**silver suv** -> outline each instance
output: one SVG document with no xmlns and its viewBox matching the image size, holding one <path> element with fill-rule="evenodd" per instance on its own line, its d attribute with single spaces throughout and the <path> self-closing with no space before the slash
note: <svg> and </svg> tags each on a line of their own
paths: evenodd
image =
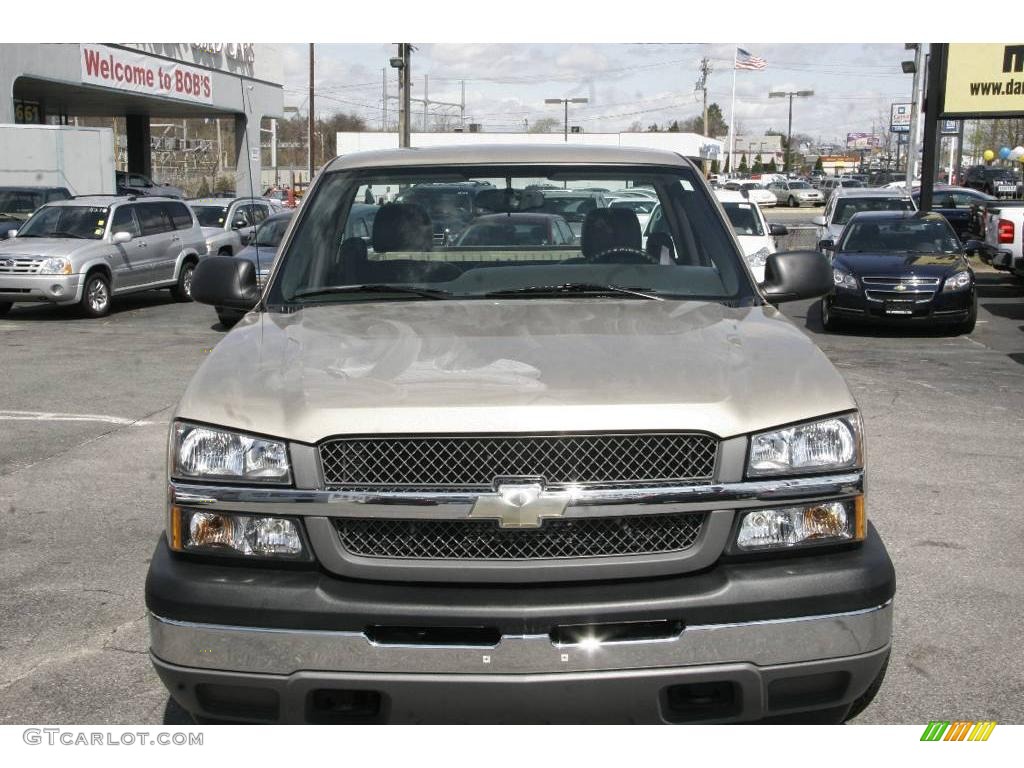
<svg viewBox="0 0 1024 768">
<path fill-rule="evenodd" d="M 86 196 L 48 204 L 38 209 L 10 238 L 0 243 L 0 315 L 6 314 L 15 302 L 48 302 L 60 305 L 78 305 L 87 316 L 98 317 L 108 314 L 113 295 L 167 287 L 179 301 L 190 301 L 192 277 L 196 263 L 206 251 L 203 235 L 191 210 L 183 203 L 173 199 L 99 196 Z"/>
<path fill-rule="evenodd" d="M 675 153 L 615 147 L 498 145 L 357 153 L 328 163 L 292 222 L 262 292 L 252 260 L 209 255 L 196 267 L 195 300 L 250 311 L 205 360 L 176 408 L 170 429 L 166 529 L 152 558 L 146 588 L 153 665 L 176 701 L 203 718 L 270 722 L 485 721 L 576 721 L 735 722 L 781 717 L 838 722 L 862 710 L 880 687 L 890 647 L 895 574 L 881 539 L 866 519 L 863 430 L 856 402 L 831 362 L 773 305 L 828 292 L 833 272 L 822 254 L 805 251 L 770 254 L 763 285 L 756 284 L 733 231 L 695 165 Z M 346 233 L 354 206 L 372 189 L 452 182 L 479 183 L 473 215 L 502 220 L 484 245 L 436 241 L 433 214 L 412 195 L 378 208 L 370 238 Z M 631 209 L 593 206 L 583 217 L 579 243 L 525 237 L 548 201 L 545 183 L 571 188 L 648 186 L 656 191 L 666 226 L 646 239 Z"/>
<path fill-rule="evenodd" d="M 231 198 L 227 197 L 194 199 L 188 201 L 200 224 L 206 243 L 208 254 L 234 256 L 248 245 L 255 235 L 257 227 L 272 214 L 282 209 L 270 201 L 262 198 L 248 197 Z"/>
</svg>

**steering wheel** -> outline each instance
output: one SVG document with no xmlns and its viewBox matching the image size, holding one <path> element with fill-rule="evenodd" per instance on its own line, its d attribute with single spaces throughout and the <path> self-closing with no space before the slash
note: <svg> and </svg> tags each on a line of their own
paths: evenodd
<svg viewBox="0 0 1024 768">
<path fill-rule="evenodd" d="M 596 254 L 588 260 L 592 263 L 605 264 L 613 264 L 617 263 L 626 264 L 650 264 L 654 263 L 650 255 L 641 250 L 625 246 L 611 248 Z"/>
</svg>

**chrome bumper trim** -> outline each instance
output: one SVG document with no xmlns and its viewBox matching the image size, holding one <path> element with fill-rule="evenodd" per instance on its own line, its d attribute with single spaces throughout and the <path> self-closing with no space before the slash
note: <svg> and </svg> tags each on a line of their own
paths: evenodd
<svg viewBox="0 0 1024 768">
<path fill-rule="evenodd" d="M 251 673 L 286 675 L 305 670 L 336 672 L 504 674 L 531 674 L 662 668 L 712 664 L 745 663 L 766 666 L 852 656 L 880 649 L 889 643 L 892 632 L 892 600 L 880 606 L 851 612 L 738 623 L 689 626 L 672 639 L 557 647 L 547 635 L 504 636 L 494 647 L 455 647 L 380 645 L 372 643 L 362 632 L 296 630 L 198 624 L 149 615 L 151 651 L 159 660 L 183 667 Z"/>
<path fill-rule="evenodd" d="M 478 498 L 501 498 L 496 492 L 421 492 L 339 491 L 204 485 L 171 480 L 169 489 L 172 502 L 187 506 L 209 506 L 228 511 L 253 511 L 262 508 L 268 513 L 331 517 L 369 517 L 459 519 L 468 517 Z M 812 499 L 816 497 L 854 495 L 864 491 L 864 475 L 862 469 L 839 474 L 685 486 L 619 488 L 579 488 L 544 491 L 545 497 L 566 500 L 565 517 L 636 514 L 670 510 L 656 508 L 662 505 L 677 505 L 675 511 L 710 511 L 797 499 Z"/>
</svg>

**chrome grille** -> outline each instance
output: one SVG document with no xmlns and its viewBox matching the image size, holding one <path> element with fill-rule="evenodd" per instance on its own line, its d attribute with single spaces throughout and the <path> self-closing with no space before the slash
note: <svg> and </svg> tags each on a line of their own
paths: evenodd
<svg viewBox="0 0 1024 768">
<path fill-rule="evenodd" d="M 675 513 L 669 514 L 547 520 L 537 529 L 501 529 L 496 521 L 359 519 L 335 518 L 334 524 L 345 549 L 353 555 L 375 558 L 401 559 L 486 561 L 505 560 L 518 561 L 644 555 L 678 552 L 693 546 L 706 519 L 706 513 Z"/>
<path fill-rule="evenodd" d="M 352 438 L 332 439 L 321 444 L 319 450 L 326 487 L 333 489 L 407 489 L 456 488 L 473 490 L 491 488 L 497 477 L 540 477 L 549 486 L 623 484 L 635 485 L 704 483 L 713 480 L 718 440 L 706 435 L 675 433 L 669 434 L 616 434 L 525 436 L 455 436 Z"/>
<path fill-rule="evenodd" d="M 38 258 L 18 258 L 0 257 L 0 274 L 37 274 L 44 259 Z"/>
<path fill-rule="evenodd" d="M 860 278 L 865 288 L 865 294 L 868 299 L 876 302 L 889 301 L 914 301 L 918 303 L 925 303 L 931 300 L 937 291 L 940 282 L 939 278 L 904 276 L 887 277 L 883 276 L 871 276 Z"/>
</svg>

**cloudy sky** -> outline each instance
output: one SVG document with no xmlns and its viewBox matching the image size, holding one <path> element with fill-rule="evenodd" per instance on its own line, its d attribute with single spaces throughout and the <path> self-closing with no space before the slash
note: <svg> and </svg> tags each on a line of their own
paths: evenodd
<svg viewBox="0 0 1024 768">
<path fill-rule="evenodd" d="M 709 56 L 714 70 L 709 82 L 709 100 L 720 104 L 728 120 L 731 95 L 733 45 L 727 44 L 418 44 L 413 57 L 413 97 L 423 96 L 423 75 L 429 76 L 429 98 L 458 103 L 462 78 L 466 82 L 467 119 L 484 124 L 484 130 L 522 130 L 525 124 L 550 115 L 561 120 L 561 107 L 544 105 L 544 98 L 588 97 L 589 105 L 571 107 L 571 123 L 582 125 L 587 132 L 626 130 L 636 121 L 646 125 L 695 116 L 701 110 L 694 89 L 700 57 Z M 794 131 L 825 140 L 844 139 L 847 132 L 869 131 L 887 116 L 891 102 L 909 100 L 912 76 L 902 74 L 899 62 L 909 56 L 901 44 L 740 44 L 743 48 L 769 61 L 765 72 L 739 71 L 737 82 L 737 116 L 741 132 L 760 133 L 767 129 L 786 130 L 788 99 L 768 99 L 769 90 L 815 90 L 815 96 L 794 103 Z M 321 44 L 316 47 L 317 112 L 356 112 L 377 128 L 381 122 L 382 70 L 396 51 L 393 44 Z M 306 45 L 283 45 L 286 105 L 301 106 L 307 96 L 308 54 Z M 388 68 L 389 94 L 397 94 L 395 71 Z M 422 107 L 413 106 L 417 129 Z"/>
</svg>

